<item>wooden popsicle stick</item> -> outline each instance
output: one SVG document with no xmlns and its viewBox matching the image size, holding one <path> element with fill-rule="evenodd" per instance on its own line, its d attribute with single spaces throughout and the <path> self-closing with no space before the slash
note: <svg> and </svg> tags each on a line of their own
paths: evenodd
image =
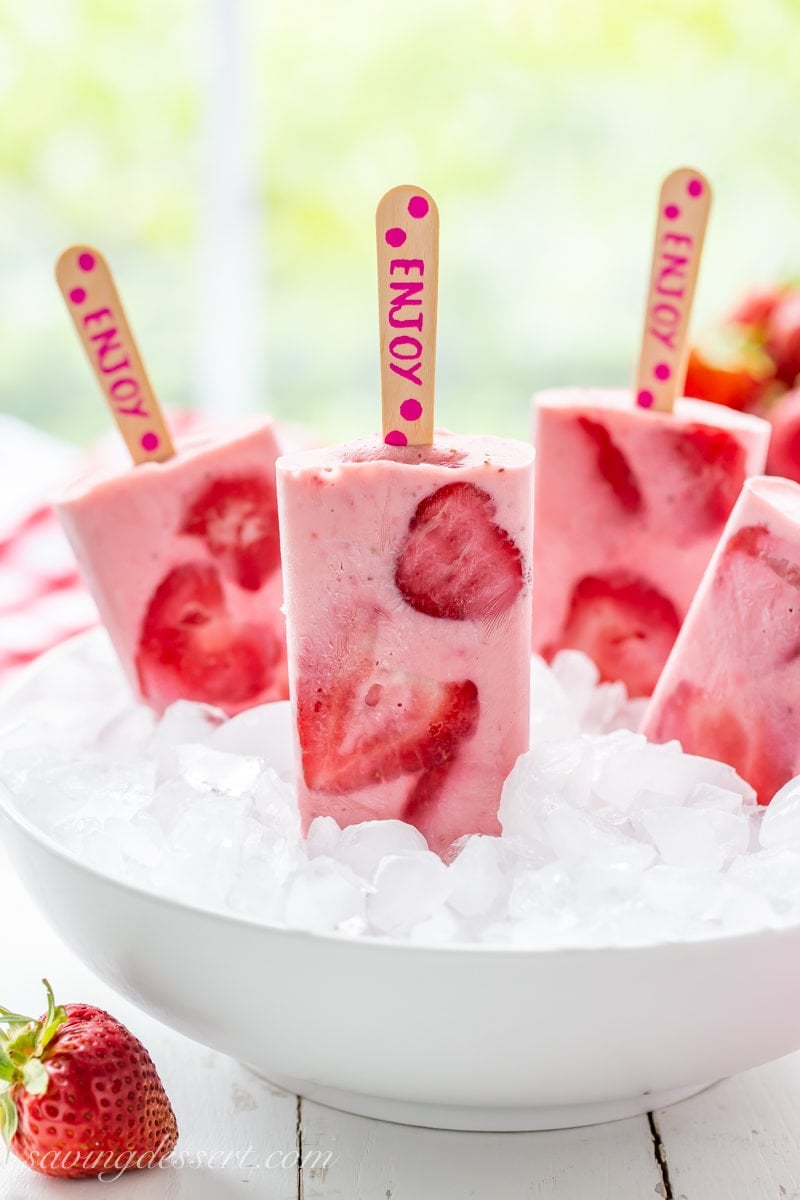
<svg viewBox="0 0 800 1200">
<path fill-rule="evenodd" d="M 708 180 L 697 170 L 682 167 L 668 175 L 661 187 L 651 272 L 646 304 L 644 327 L 634 391 L 637 405 L 657 411 L 671 412 L 676 398 L 682 393 L 685 380 L 688 351 L 688 327 L 712 196 Z"/>
<path fill-rule="evenodd" d="M 175 452 L 168 429 L 125 315 L 111 272 L 103 255 L 92 246 L 78 245 L 70 247 L 61 254 L 56 264 L 56 278 L 90 364 L 135 464 L 151 461 L 162 462 L 173 456 Z"/>
<path fill-rule="evenodd" d="M 429 445 L 433 442 L 435 363 L 438 285 L 438 244 L 439 222 L 437 206 L 431 196 L 420 188 L 408 184 L 391 189 L 380 201 L 376 212 L 383 433 L 385 443 L 392 445 Z"/>
</svg>

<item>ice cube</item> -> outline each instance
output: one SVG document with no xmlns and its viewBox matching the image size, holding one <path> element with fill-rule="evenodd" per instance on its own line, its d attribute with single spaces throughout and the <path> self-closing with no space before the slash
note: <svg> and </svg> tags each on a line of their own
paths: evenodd
<svg viewBox="0 0 800 1200">
<path fill-rule="evenodd" d="M 591 745 L 584 737 L 569 741 L 557 741 L 540 744 L 518 758 L 503 787 L 498 815 L 504 835 L 540 841 L 545 840 L 543 822 L 548 810 L 559 803 L 582 807 L 588 803 L 591 791 L 593 758 Z"/>
<path fill-rule="evenodd" d="M 318 816 L 312 822 L 307 833 L 307 852 L 310 859 L 323 855 L 328 857 L 335 858 L 340 838 L 342 832 L 334 818 L 327 816 Z"/>
<path fill-rule="evenodd" d="M 226 715 L 222 710 L 207 704 L 181 699 L 174 702 L 166 709 L 159 722 L 157 732 L 157 741 L 159 750 L 184 743 L 207 743 L 216 729 L 226 722 Z"/>
<path fill-rule="evenodd" d="M 56 834 L 64 821 L 95 816 L 101 820 L 113 815 L 127 820 L 150 802 L 153 794 L 154 773 L 153 764 L 145 759 L 131 762 L 110 760 L 89 754 L 78 761 L 30 773 L 17 792 L 17 807 L 46 832 Z"/>
<path fill-rule="evenodd" d="M 124 857 L 144 868 L 151 868 L 160 861 L 167 849 L 167 844 L 162 827 L 149 813 L 141 811 L 132 819 L 127 821 L 116 818 L 109 818 L 103 825 L 104 832 L 116 840 Z"/>
<path fill-rule="evenodd" d="M 432 913 L 424 920 L 412 926 L 408 933 L 409 941 L 418 944 L 432 944 L 436 945 L 468 940 L 464 924 L 448 905 L 442 905 Z"/>
<path fill-rule="evenodd" d="M 709 783 L 697 783 L 693 787 L 686 803 L 690 807 L 706 809 L 715 809 L 735 815 L 740 815 L 743 811 L 746 797 L 739 791 L 734 791 Z"/>
<path fill-rule="evenodd" d="M 649 744 L 643 736 L 625 731 L 617 731 L 598 742 L 595 759 L 596 773 L 593 788 L 594 796 L 603 803 L 625 812 L 631 810 L 642 792 L 656 792 L 664 794 L 669 793 L 668 777 L 672 770 L 674 759 L 680 755 L 676 748 Z"/>
<path fill-rule="evenodd" d="M 627 691 L 623 682 L 611 682 L 600 684 L 596 687 L 589 703 L 584 712 L 582 723 L 582 731 L 589 734 L 605 734 L 617 729 L 631 728 L 626 721 L 628 700 Z"/>
<path fill-rule="evenodd" d="M 643 847 L 624 833 L 615 825 L 596 812 L 585 812 L 565 806 L 557 806 L 545 817 L 545 836 L 558 859 L 582 858 L 597 858 L 606 861 L 624 860 L 632 852 L 635 861 L 641 861 Z"/>
<path fill-rule="evenodd" d="M 428 851 L 427 839 L 414 827 L 399 820 L 375 820 L 348 826 L 343 830 L 336 851 L 336 858 L 348 866 L 365 880 L 371 881 L 382 859 L 390 855 Z"/>
<path fill-rule="evenodd" d="M 428 919 L 448 898 L 450 887 L 448 869 L 437 855 L 428 850 L 414 853 L 392 854 L 383 858 L 376 872 L 374 882 L 375 892 L 367 897 L 367 916 L 369 924 L 376 932 L 398 936 Z"/>
<path fill-rule="evenodd" d="M 295 788 L 276 773 L 272 768 L 268 767 L 260 772 L 252 792 L 252 809 L 261 824 L 270 830 L 298 840 L 300 835 L 301 823 Z M 261 760 L 246 759 L 241 761 L 252 762 Z"/>
<path fill-rule="evenodd" d="M 641 889 L 642 900 L 655 912 L 708 921 L 719 919 L 727 904 L 738 896 L 739 890 L 735 882 L 724 875 L 714 871 L 685 869 L 668 865 L 657 865 L 643 874 Z"/>
<path fill-rule="evenodd" d="M 263 761 L 255 757 L 245 757 L 212 749 L 204 744 L 180 744 L 175 750 L 176 775 L 193 787 L 203 791 L 214 791 L 230 797 L 241 797 L 253 793 L 256 782 L 264 769 Z"/>
<path fill-rule="evenodd" d="M 511 888 L 508 913 L 512 919 L 523 918 L 535 913 L 540 915 L 567 912 L 573 909 L 576 893 L 575 866 L 558 861 L 542 867 L 521 866 L 514 874 Z"/>
<path fill-rule="evenodd" d="M 568 697 L 572 708 L 581 729 L 584 722 L 586 714 L 594 700 L 595 688 L 599 680 L 599 671 L 594 662 L 581 651 L 569 649 L 558 651 L 553 661 L 551 670 Z"/>
<path fill-rule="evenodd" d="M 294 777 L 293 740 L 291 721 L 291 707 L 289 701 L 277 701 L 245 710 L 215 728 L 208 739 L 209 746 L 214 749 L 244 756 L 259 756 L 283 778 L 290 779 Z"/>
<path fill-rule="evenodd" d="M 749 826 L 746 818 L 715 809 L 697 809 L 678 806 L 642 810 L 637 821 L 652 840 L 665 864 L 702 870 L 719 871 L 747 849 L 749 838 Z"/>
<path fill-rule="evenodd" d="M 787 783 L 779 790 L 766 808 L 761 821 L 759 840 L 762 847 L 768 849 L 784 847 L 800 847 L 800 778 L 795 778 Z"/>
<path fill-rule="evenodd" d="M 788 845 L 764 849 L 739 856 L 730 866 L 728 875 L 750 891 L 760 892 L 786 913 L 800 898 L 800 846 Z"/>
<path fill-rule="evenodd" d="M 103 754 L 128 756 L 136 752 L 146 752 L 156 729 L 156 718 L 152 710 L 143 705 L 135 705 L 114 715 L 108 723 L 97 733 L 96 746 Z"/>
<path fill-rule="evenodd" d="M 531 658 L 531 746 L 543 741 L 574 739 L 580 732 L 579 723 L 570 697 L 549 666 L 537 654 Z"/>
<path fill-rule="evenodd" d="M 752 804 L 755 800 L 755 790 L 737 774 L 733 767 L 709 758 L 675 752 L 667 765 L 661 786 L 679 798 L 683 804 L 699 784 L 710 784 L 720 789 L 739 794 L 745 803 Z"/>
<path fill-rule="evenodd" d="M 449 874 L 451 890 L 449 903 L 459 913 L 465 916 L 485 914 L 498 902 L 507 887 L 507 878 L 502 865 L 503 848 L 499 838 L 482 835 L 475 835 L 465 839 L 458 855 L 449 866 Z"/>
<path fill-rule="evenodd" d="M 285 901 L 285 919 L 288 926 L 318 931 L 330 931 L 343 923 L 364 917 L 365 888 L 363 882 L 342 864 L 326 857 L 317 857 L 290 881 Z"/>
</svg>

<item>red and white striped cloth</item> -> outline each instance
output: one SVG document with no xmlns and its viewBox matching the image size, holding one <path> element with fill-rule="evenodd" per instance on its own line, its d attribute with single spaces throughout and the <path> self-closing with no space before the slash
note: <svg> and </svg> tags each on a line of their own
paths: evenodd
<svg viewBox="0 0 800 1200">
<path fill-rule="evenodd" d="M 96 607 L 80 581 L 71 549 L 50 507 L 49 499 L 79 473 L 83 456 L 79 450 L 9 417 L 0 417 L 0 684 L 21 667 L 63 639 L 98 623 Z"/>
</svg>

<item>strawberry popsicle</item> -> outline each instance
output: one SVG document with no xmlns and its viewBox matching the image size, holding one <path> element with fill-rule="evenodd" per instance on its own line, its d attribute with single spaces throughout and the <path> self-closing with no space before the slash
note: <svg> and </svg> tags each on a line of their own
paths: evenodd
<svg viewBox="0 0 800 1200">
<path fill-rule="evenodd" d="M 770 430 L 765 420 L 702 401 L 678 398 L 673 412 L 647 411 L 636 405 L 630 389 L 563 389 L 538 394 L 533 405 L 536 466 L 534 553 L 534 649 L 548 659 L 565 647 L 581 649 L 595 659 L 604 680 L 622 680 L 633 697 L 651 694 L 713 551 L 746 478 L 764 469 Z"/>
<path fill-rule="evenodd" d="M 209 702 L 232 714 L 250 706 L 288 696 L 274 464 L 280 450 L 270 420 L 248 421 L 225 434 L 197 434 L 178 442 L 178 453 L 163 462 L 145 462 L 133 469 L 97 476 L 77 483 L 57 506 L 57 511 L 134 691 L 159 711 L 178 698 Z"/>
<path fill-rule="evenodd" d="M 678 738 L 685 751 L 730 763 L 756 789 L 760 803 L 768 803 L 780 787 L 800 772 L 800 740 L 797 733 L 800 704 L 800 484 L 777 477 L 758 477 L 747 481 L 706 572 L 645 715 L 642 731 L 656 743 Z"/>
<path fill-rule="evenodd" d="M 503 782 L 519 754 L 528 748 L 532 448 L 524 443 L 492 437 L 437 434 L 432 445 L 392 446 L 372 437 L 324 450 L 286 455 L 277 462 L 277 476 L 286 605 L 290 684 L 296 720 L 299 800 L 305 827 L 318 815 L 332 815 L 341 826 L 376 818 L 397 818 L 416 825 L 439 852 L 465 833 L 499 833 L 497 811 Z"/>
</svg>

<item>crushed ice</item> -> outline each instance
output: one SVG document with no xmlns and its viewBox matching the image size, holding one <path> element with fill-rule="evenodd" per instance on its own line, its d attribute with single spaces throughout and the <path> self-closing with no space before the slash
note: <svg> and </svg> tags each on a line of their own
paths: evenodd
<svg viewBox="0 0 800 1200">
<path fill-rule="evenodd" d="M 282 703 L 255 708 L 229 720 L 212 707 L 180 701 L 159 721 L 132 700 L 102 631 L 74 640 L 30 669 L 0 702 L 0 787 L 9 803 L 84 863 L 148 890 L 260 921 L 353 937 L 371 935 L 431 944 L 462 943 L 532 947 L 631 945 L 722 936 L 800 922 L 800 778 L 785 786 L 767 810 L 757 807 L 752 789 L 727 765 L 682 754 L 677 743 L 656 747 L 634 732 L 642 703 L 629 701 L 621 684 L 599 684 L 592 662 L 578 652 L 562 652 L 551 667 L 533 659 L 532 750 L 520 758 L 505 784 L 500 811 L 502 837 L 466 836 L 441 861 L 417 830 L 399 821 L 369 822 L 341 830 L 331 817 L 318 818 L 302 840 L 292 778 L 289 704 Z"/>
</svg>

